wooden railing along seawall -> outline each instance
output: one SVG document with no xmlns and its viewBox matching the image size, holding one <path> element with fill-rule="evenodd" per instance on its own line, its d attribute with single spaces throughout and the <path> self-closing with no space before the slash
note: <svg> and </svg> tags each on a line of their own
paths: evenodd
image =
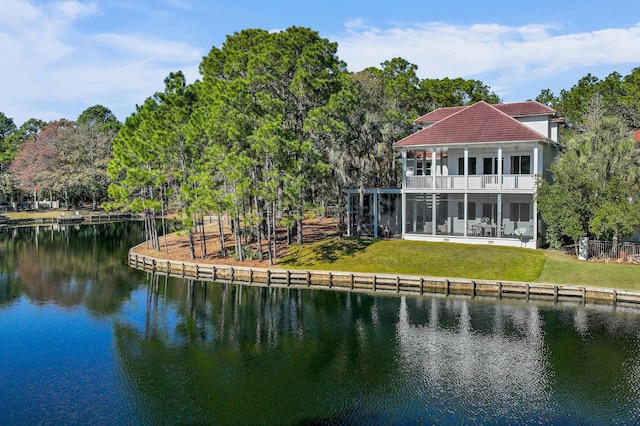
<svg viewBox="0 0 640 426">
<path fill-rule="evenodd" d="M 575 301 L 581 303 L 593 303 L 628 304 L 640 307 L 640 293 L 621 290 L 535 283 L 449 278 L 403 275 L 304 270 L 270 269 L 223 265 L 216 265 L 161 259 L 135 253 L 131 248 L 128 257 L 129 266 L 142 270 L 166 274 L 170 276 L 224 283 L 232 283 L 253 286 L 292 288 L 304 288 L 384 294 L 423 295 L 428 294 L 480 296 L 561 301 Z"/>
</svg>

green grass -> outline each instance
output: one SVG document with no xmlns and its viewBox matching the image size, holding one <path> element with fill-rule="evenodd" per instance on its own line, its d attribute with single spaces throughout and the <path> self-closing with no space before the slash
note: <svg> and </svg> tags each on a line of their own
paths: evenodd
<svg viewBox="0 0 640 426">
<path fill-rule="evenodd" d="M 640 265 L 613 263 L 578 261 L 568 255 L 558 251 L 545 250 L 546 260 L 540 275 L 537 280 L 539 282 L 561 284 L 572 284 L 588 286 L 640 291 Z"/>
<path fill-rule="evenodd" d="M 457 278 L 483 279 L 566 284 L 634 290 L 640 290 L 640 266 L 636 265 L 577 261 L 570 256 L 553 250 L 536 250 L 506 247 L 392 240 L 381 241 L 333 238 L 316 243 L 292 247 L 288 255 L 278 263 L 282 268 L 409 274 Z"/>
<path fill-rule="evenodd" d="M 289 268 L 408 274 L 416 274 L 432 276 L 521 281 L 533 281 L 539 276 L 545 260 L 543 252 L 526 249 L 492 246 L 482 246 L 446 243 L 436 243 L 394 240 L 384 240 L 380 241 L 332 238 L 321 242 L 292 248 L 288 255 L 279 262 L 280 267 Z"/>
</svg>

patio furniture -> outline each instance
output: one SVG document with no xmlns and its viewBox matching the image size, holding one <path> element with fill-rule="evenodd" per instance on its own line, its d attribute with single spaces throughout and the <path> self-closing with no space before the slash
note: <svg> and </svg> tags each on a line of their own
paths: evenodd
<svg viewBox="0 0 640 426">
<path fill-rule="evenodd" d="M 524 227 L 522 227 L 517 229 L 512 233 L 515 235 L 519 237 L 521 244 L 522 247 L 523 240 L 527 233 L 528 229 Z"/>
<path fill-rule="evenodd" d="M 483 236 L 488 237 L 486 236 L 492 237 L 496 236 L 497 225 L 496 224 L 488 223 L 483 223 L 482 226 Z"/>
</svg>

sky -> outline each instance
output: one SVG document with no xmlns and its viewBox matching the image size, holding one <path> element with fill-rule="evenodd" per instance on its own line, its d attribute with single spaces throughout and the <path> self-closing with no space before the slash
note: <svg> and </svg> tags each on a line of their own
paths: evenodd
<svg viewBox="0 0 640 426">
<path fill-rule="evenodd" d="M 0 112 L 13 119 L 17 126 L 33 117 L 48 121 L 64 118 L 75 121 L 86 108 L 99 104 L 109 108 L 122 123 L 146 98 L 163 89 L 165 77 L 172 71 L 183 70 L 190 83 L 200 78 L 197 66 L 213 46 L 221 48 L 227 36 L 248 28 L 278 31 L 293 26 L 308 27 L 338 45 L 338 56 L 355 72 L 399 56 L 416 65 L 419 78 L 460 78 L 481 80 L 506 103 L 533 99 L 545 88 L 558 95 L 562 89 L 568 90 L 588 73 L 602 80 L 613 71 L 625 76 L 640 65 L 640 7 L 636 0 L 540 0 L 529 2 L 494 0 L 405 1 L 357 0 L 246 0 L 242 1 L 192 0 L 0 0 L 0 81 L 4 82 L 0 91 Z"/>
</svg>

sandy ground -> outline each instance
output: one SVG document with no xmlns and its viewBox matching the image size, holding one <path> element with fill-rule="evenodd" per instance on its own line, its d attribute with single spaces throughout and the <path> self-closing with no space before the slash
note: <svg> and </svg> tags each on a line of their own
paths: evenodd
<svg viewBox="0 0 640 426">
<path fill-rule="evenodd" d="M 192 260 L 189 247 L 188 235 L 175 233 L 167 235 L 167 250 L 165 250 L 165 237 L 160 237 L 161 251 L 150 248 L 143 244 L 135 248 L 135 253 L 166 259 L 192 262 L 227 265 L 232 264 L 257 267 L 269 267 L 266 250 L 267 244 L 266 238 L 263 242 L 264 259 L 261 263 L 259 260 L 245 260 L 242 264 L 231 257 L 223 258 L 220 253 L 220 240 L 217 222 L 205 225 L 206 256 L 204 255 L 201 246 L 202 235 L 198 233 L 194 235 L 196 258 Z M 338 221 L 334 218 L 316 218 L 303 220 L 303 243 L 315 242 L 338 235 Z M 278 259 L 287 254 L 288 248 L 286 244 L 286 230 L 278 228 L 277 243 Z M 228 227 L 225 231 L 225 244 L 227 248 L 234 248 L 234 240 Z M 257 252 L 257 243 L 250 244 L 252 252 Z M 295 236 L 292 236 L 292 244 L 295 244 Z M 277 258 L 274 263 L 277 263 Z"/>
</svg>

